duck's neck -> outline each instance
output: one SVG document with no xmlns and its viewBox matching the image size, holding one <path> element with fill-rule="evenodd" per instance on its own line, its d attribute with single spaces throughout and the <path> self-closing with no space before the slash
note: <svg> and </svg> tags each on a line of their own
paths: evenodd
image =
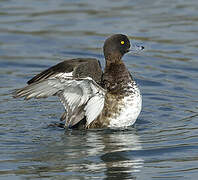
<svg viewBox="0 0 198 180">
<path fill-rule="evenodd" d="M 106 66 L 104 72 L 103 79 L 104 85 L 103 83 L 104 88 L 108 91 L 112 93 L 118 93 L 123 92 L 123 90 L 128 84 L 132 79 L 129 73 L 122 60 L 120 58 L 119 62 L 118 60 L 112 61 L 111 62 L 106 59 Z"/>
<path fill-rule="evenodd" d="M 111 65 L 112 64 L 118 64 L 123 63 L 122 59 L 122 55 L 119 53 L 114 52 L 113 54 L 106 54 L 104 53 L 106 63 L 106 67 Z"/>
</svg>

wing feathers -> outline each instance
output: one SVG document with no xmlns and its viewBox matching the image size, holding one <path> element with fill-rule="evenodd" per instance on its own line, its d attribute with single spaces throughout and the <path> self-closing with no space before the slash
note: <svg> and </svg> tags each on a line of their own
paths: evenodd
<svg viewBox="0 0 198 180">
<path fill-rule="evenodd" d="M 18 98 L 19 97 L 25 97 L 26 100 L 33 98 L 45 98 L 51 96 L 57 95 L 65 107 L 66 111 L 61 118 L 65 118 L 67 127 L 70 127 L 76 124 L 86 116 L 87 121 L 86 125 L 89 125 L 92 121 L 96 119 L 101 112 L 104 106 L 105 90 L 100 87 L 93 79 L 89 78 L 77 78 L 79 79 L 66 78 L 62 76 L 53 77 L 35 82 L 23 88 L 18 90 L 14 93 L 14 97 Z"/>
<path fill-rule="evenodd" d="M 85 115 L 87 118 L 87 125 L 86 123 L 87 127 L 92 121 L 96 119 L 101 112 L 104 106 L 104 96 L 102 95 L 98 96 L 95 96 L 90 99 L 85 107 Z"/>
<path fill-rule="evenodd" d="M 55 95 L 58 91 L 63 90 L 64 86 L 61 86 L 59 81 L 56 80 L 58 79 L 48 79 L 50 80 L 45 80 L 34 83 L 27 86 L 23 88 L 16 91 L 15 90 L 14 97 L 16 98 L 21 97 L 25 97 L 26 100 L 33 98 L 44 98 Z"/>
</svg>

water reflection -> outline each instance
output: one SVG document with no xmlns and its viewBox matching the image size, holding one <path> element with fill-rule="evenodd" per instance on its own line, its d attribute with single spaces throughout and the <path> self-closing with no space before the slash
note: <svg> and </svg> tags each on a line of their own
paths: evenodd
<svg viewBox="0 0 198 180">
<path fill-rule="evenodd" d="M 141 158 L 130 155 L 130 152 L 140 150 L 142 149 L 142 147 L 137 136 L 135 131 L 133 132 L 128 132 L 122 131 L 124 132 L 116 132 L 113 134 L 110 133 L 103 136 L 104 150 L 102 150 L 106 153 L 102 155 L 101 158 L 105 164 L 106 168 L 105 172 L 106 176 L 105 180 L 106 179 L 137 179 L 133 175 L 134 172 L 140 172 L 144 162 Z"/>
<path fill-rule="evenodd" d="M 19 159 L 23 159 L 28 162 L 26 165 L 20 166 L 20 170 L 16 171 L 16 174 L 20 173 L 25 174 L 32 174 L 32 176 L 44 177 L 45 176 L 50 176 L 54 177 L 54 175 L 58 176 L 65 175 L 69 177 L 72 173 L 72 177 L 82 176 L 84 172 L 85 173 L 89 173 L 90 177 L 93 176 L 99 176 L 100 173 L 103 172 L 106 179 L 134 179 L 133 173 L 140 172 L 144 162 L 140 157 L 135 157 L 134 153 L 130 153 L 134 151 L 135 152 L 142 149 L 142 147 L 135 130 L 133 128 L 126 130 L 110 130 L 90 131 L 69 131 L 64 135 L 54 141 L 50 140 L 50 143 L 43 142 L 42 145 L 37 146 L 35 151 L 30 153 L 26 153 L 18 157 Z"/>
</svg>

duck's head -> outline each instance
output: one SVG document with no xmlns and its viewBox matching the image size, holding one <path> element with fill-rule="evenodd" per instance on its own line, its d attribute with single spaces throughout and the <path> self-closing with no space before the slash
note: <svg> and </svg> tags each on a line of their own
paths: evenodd
<svg viewBox="0 0 198 180">
<path fill-rule="evenodd" d="M 121 59 L 124 54 L 130 51 L 130 42 L 127 36 L 122 34 L 117 34 L 113 35 L 106 39 L 103 47 L 104 55 L 106 59 Z"/>
</svg>

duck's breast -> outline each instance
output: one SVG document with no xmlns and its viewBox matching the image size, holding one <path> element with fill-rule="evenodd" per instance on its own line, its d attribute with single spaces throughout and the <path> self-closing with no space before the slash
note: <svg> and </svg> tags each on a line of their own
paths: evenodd
<svg viewBox="0 0 198 180">
<path fill-rule="evenodd" d="M 141 111 L 142 105 L 142 99 L 140 91 L 138 87 L 136 86 L 134 87 L 133 85 L 133 93 L 129 94 L 128 94 L 121 99 L 119 101 L 117 105 L 118 105 L 118 112 L 114 112 L 116 113 L 111 117 L 109 119 L 109 127 L 123 127 L 130 126 L 134 124 Z"/>
</svg>

